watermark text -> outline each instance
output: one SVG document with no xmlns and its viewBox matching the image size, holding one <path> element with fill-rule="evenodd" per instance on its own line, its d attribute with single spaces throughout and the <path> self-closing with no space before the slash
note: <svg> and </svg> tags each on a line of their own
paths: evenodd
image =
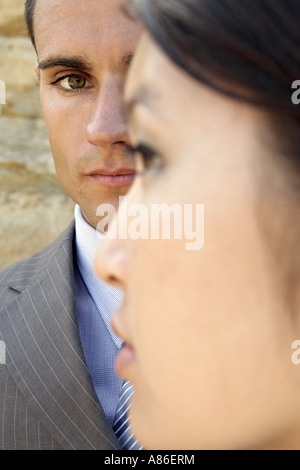
<svg viewBox="0 0 300 470">
<path fill-rule="evenodd" d="M 135 240 L 141 239 L 145 240 L 149 239 L 154 240 L 186 240 L 185 249 L 189 251 L 201 250 L 204 245 L 204 204 L 183 204 L 175 203 L 170 205 L 165 203 L 161 204 L 152 204 L 147 206 L 143 204 L 134 203 L 129 205 L 127 196 L 119 196 L 119 212 L 116 224 L 116 210 L 114 206 L 110 204 L 103 204 L 98 207 L 96 215 L 102 219 L 97 226 L 98 232 L 107 233 L 108 239 Z"/>
<path fill-rule="evenodd" d="M 292 94 L 292 103 L 295 105 L 299 105 L 300 103 L 300 80 L 295 80 L 292 84 L 292 89 L 295 90 Z"/>
</svg>

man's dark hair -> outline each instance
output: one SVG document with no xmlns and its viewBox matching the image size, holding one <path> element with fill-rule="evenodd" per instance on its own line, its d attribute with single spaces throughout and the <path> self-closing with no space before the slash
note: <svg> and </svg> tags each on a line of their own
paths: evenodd
<svg viewBox="0 0 300 470">
<path fill-rule="evenodd" d="M 36 46 L 34 34 L 34 15 L 36 3 L 36 0 L 26 0 L 25 5 L 25 18 L 28 30 L 28 33 L 33 45 L 36 50 Z"/>
</svg>

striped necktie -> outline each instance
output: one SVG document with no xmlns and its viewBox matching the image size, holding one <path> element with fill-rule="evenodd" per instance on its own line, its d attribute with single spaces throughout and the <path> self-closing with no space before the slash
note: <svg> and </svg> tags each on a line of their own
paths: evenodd
<svg viewBox="0 0 300 470">
<path fill-rule="evenodd" d="M 114 423 L 113 425 L 113 429 L 123 449 L 128 450 L 142 450 L 142 447 L 135 438 L 131 430 L 128 420 L 128 411 L 130 407 L 130 400 L 132 396 L 134 391 L 133 386 L 129 382 L 125 382 L 122 387 L 118 403 L 118 405 Z"/>
</svg>

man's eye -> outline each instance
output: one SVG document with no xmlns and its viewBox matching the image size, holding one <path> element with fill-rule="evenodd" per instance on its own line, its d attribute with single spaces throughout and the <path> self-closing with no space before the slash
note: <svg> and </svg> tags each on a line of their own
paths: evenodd
<svg viewBox="0 0 300 470">
<path fill-rule="evenodd" d="M 144 144 L 141 144 L 135 147 L 127 146 L 128 154 L 132 156 L 137 159 L 137 166 L 141 167 L 141 173 L 150 169 L 157 169 L 163 166 L 162 158 L 158 154 L 157 152 Z"/>
<path fill-rule="evenodd" d="M 81 90 L 85 88 L 90 88 L 91 84 L 87 79 L 79 75 L 69 75 L 58 79 L 58 80 L 52 83 L 54 85 L 58 85 L 61 90 L 65 91 L 70 92 L 78 90 Z"/>
</svg>

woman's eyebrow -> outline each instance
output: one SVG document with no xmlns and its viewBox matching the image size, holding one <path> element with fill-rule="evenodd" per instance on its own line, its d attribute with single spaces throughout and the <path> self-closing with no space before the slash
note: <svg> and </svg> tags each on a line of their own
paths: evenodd
<svg viewBox="0 0 300 470">
<path fill-rule="evenodd" d="M 50 56 L 38 64 L 40 70 L 44 70 L 60 66 L 65 67 L 72 69 L 76 69 L 88 72 L 90 72 L 93 68 L 92 64 L 82 57 L 78 56 L 67 57 L 59 56 Z"/>
</svg>

